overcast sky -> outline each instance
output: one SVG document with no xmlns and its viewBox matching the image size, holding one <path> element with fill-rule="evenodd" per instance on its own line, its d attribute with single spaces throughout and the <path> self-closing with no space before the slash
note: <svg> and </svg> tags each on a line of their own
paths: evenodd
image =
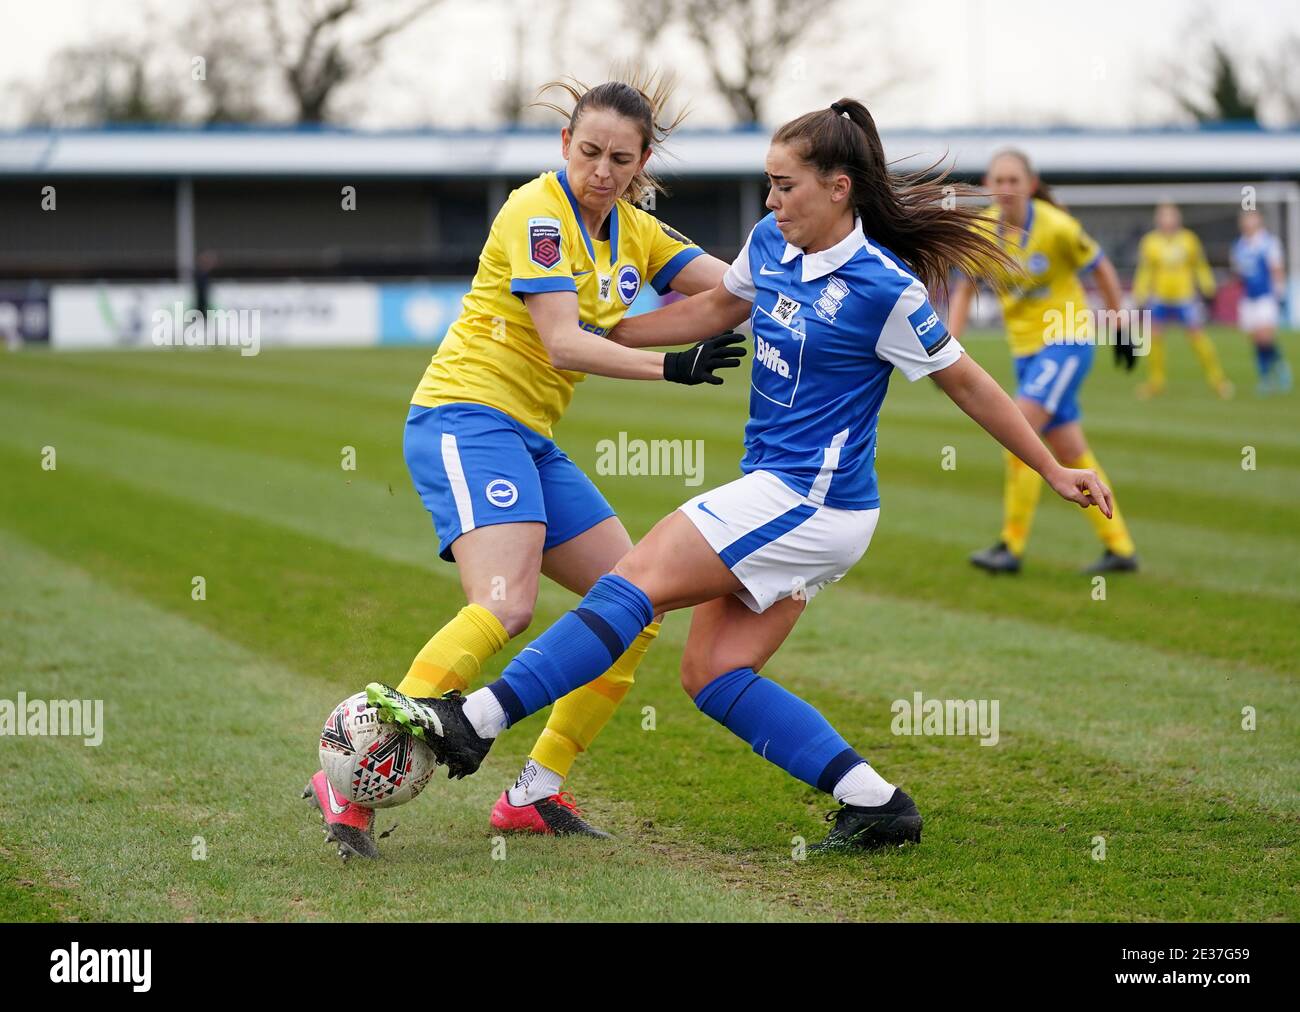
<svg viewBox="0 0 1300 1012">
<path fill-rule="evenodd" d="M 1173 107 L 1150 81 L 1162 68 L 1209 38 L 1220 38 L 1247 55 L 1265 52 L 1285 35 L 1300 35 L 1300 3 L 1277 0 L 1092 0 L 1086 3 L 1058 3 L 1047 0 L 906 0 L 888 5 L 874 0 L 840 0 L 837 17 L 815 27 L 813 39 L 783 73 L 768 119 L 776 123 L 847 92 L 868 101 L 883 128 L 985 125 L 1135 125 L 1169 122 Z M 439 8 L 391 44 L 383 66 L 363 85 L 345 95 L 358 126 L 490 126 L 493 74 L 509 51 L 509 38 L 498 30 L 512 9 L 526 8 L 537 33 L 524 66 L 509 68 L 532 86 L 561 71 L 599 79 L 612 56 L 629 53 L 631 44 L 614 4 L 573 0 L 563 33 L 570 51 L 556 56 L 545 17 L 549 0 L 445 0 Z M 0 125 L 17 125 L 21 112 L 7 85 L 17 80 L 39 80 L 50 55 L 64 45 L 87 42 L 115 30 L 149 40 L 147 26 L 164 23 L 196 0 L 0 0 Z M 658 61 L 674 68 L 694 109 L 690 125 L 708 126 L 728 123 L 726 107 L 709 94 L 708 80 L 684 39 L 663 39 Z"/>
</svg>

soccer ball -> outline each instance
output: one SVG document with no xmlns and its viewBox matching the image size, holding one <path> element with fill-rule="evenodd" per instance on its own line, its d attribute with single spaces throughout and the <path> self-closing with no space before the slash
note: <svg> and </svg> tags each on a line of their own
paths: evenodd
<svg viewBox="0 0 1300 1012">
<path fill-rule="evenodd" d="M 366 807 L 382 808 L 400 805 L 413 799 L 423 790 L 436 769 L 435 757 L 427 744 L 393 724 L 383 723 L 363 691 L 340 702 L 329 716 L 321 732 L 319 754 L 322 767 L 337 796 Z"/>
</svg>

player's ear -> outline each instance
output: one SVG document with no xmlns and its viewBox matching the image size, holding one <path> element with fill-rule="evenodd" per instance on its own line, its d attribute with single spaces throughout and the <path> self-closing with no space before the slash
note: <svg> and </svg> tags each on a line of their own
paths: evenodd
<svg viewBox="0 0 1300 1012">
<path fill-rule="evenodd" d="M 562 156 L 563 160 L 567 162 L 569 158 L 569 152 L 572 139 L 572 134 L 567 126 L 561 128 L 561 138 Z"/>
<path fill-rule="evenodd" d="M 643 153 L 638 168 L 638 172 L 643 171 L 653 152 L 652 147 L 647 147 Z"/>
</svg>

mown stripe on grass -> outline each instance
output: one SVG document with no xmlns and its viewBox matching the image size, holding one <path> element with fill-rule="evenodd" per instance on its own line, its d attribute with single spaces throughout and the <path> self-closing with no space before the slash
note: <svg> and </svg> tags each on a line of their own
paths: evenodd
<svg viewBox="0 0 1300 1012">
<path fill-rule="evenodd" d="M 105 705 L 104 741 L 96 748 L 67 738 L 27 738 L 4 741 L 7 791 L 21 790 L 27 804 L 0 808 L 0 831 L 32 854 L 49 875 L 64 879 L 88 917 L 97 919 L 596 920 L 762 919 L 799 917 L 797 910 L 628 843 L 606 845 L 580 840 L 511 840 L 495 847 L 485 816 L 510 769 L 501 758 L 464 785 L 437 779 L 413 808 L 380 813 L 380 824 L 407 823 L 384 845 L 385 861 L 342 866 L 323 844 L 308 805 L 296 796 L 315 764 L 314 729 L 334 702 L 352 688 L 347 672 L 303 674 L 270 661 L 195 622 L 152 606 L 6 534 L 0 536 L 7 565 L 0 574 L 0 599 L 13 619 L 12 632 L 0 645 L 0 666 L 14 673 L 31 698 L 101 698 Z M 0 890 L 0 915 L 17 918 L 59 912 L 22 903 Z"/>
<path fill-rule="evenodd" d="M 1035 563 L 1031 574 L 1014 577 L 992 577 L 974 570 L 934 535 L 887 528 L 884 518 L 866 560 L 848 573 L 847 582 L 871 590 L 887 588 L 891 596 L 931 601 L 989 616 L 1012 614 L 1079 631 L 1103 632 L 1106 636 L 1187 656 L 1241 661 L 1282 672 L 1295 670 L 1294 602 L 1176 584 L 1147 575 L 1113 574 L 1104 584 L 1105 600 L 1096 600 L 1092 579 L 1063 567 Z"/>
<path fill-rule="evenodd" d="M 223 501 L 226 505 L 350 543 L 361 537 L 387 558 L 403 557 L 411 544 L 431 545 L 428 525 L 418 534 L 420 512 L 395 443 L 399 435 L 394 428 L 366 443 L 358 438 L 359 471 L 335 470 L 340 432 L 332 439 L 317 432 L 311 437 L 309 461 L 270 455 L 267 442 L 258 442 L 259 426 L 230 427 L 244 436 L 229 435 L 215 420 L 196 443 L 181 433 L 195 432 L 193 418 L 176 431 L 161 418 L 146 414 L 129 428 L 73 416 L 67 410 L 11 404 L 0 408 L 1 438 L 36 451 L 37 445 L 62 445 L 65 460 L 89 462 L 160 491 Z M 1300 597 L 1300 580 L 1287 570 L 1282 552 L 1265 548 L 1267 537 L 1237 533 L 1215 535 L 1216 551 L 1204 555 L 1186 538 L 1186 525 L 1147 518 L 1130 511 L 1150 565 L 1162 566 L 1164 575 L 1186 585 L 1288 598 Z M 961 506 L 960 515 L 987 514 L 995 501 L 979 493 L 955 491 L 953 473 L 919 471 L 910 466 L 899 476 L 884 465 L 889 517 L 908 524 L 913 514 L 924 517 L 923 489 L 934 487 Z M 655 483 L 653 499 L 646 480 L 600 477 L 614 503 L 632 508 L 624 515 L 635 537 L 695 489 L 670 479 Z M 570 451 L 580 464 L 595 468 L 595 441 L 581 438 L 589 430 L 575 426 Z M 964 526 L 952 523 L 933 528 L 933 534 L 957 543 Z M 387 521 L 395 510 L 401 517 L 402 535 L 392 539 L 376 515 Z M 1035 546 L 1047 545 L 1050 560 L 1054 547 L 1041 528 Z M 961 478 L 963 488 L 971 488 L 969 476 Z M 1275 525 L 1272 537 L 1285 536 Z M 229 448 L 230 441 L 247 448 Z"/>
<path fill-rule="evenodd" d="M 1300 597 L 1300 576 L 1290 561 L 1300 550 L 1300 541 L 1278 530 L 1271 534 L 1231 533 L 1169 518 L 1158 520 L 1123 506 L 1143 565 L 1138 582 L 1177 586 L 1193 592 L 1200 588 L 1293 601 Z M 954 479 L 941 494 L 954 519 L 948 523 L 935 523 L 933 507 L 938 489 L 895 480 L 891 473 L 887 499 L 883 502 L 878 536 L 887 539 L 894 530 L 926 538 L 943 548 L 934 554 L 933 563 L 970 577 L 969 553 L 993 543 L 999 537 L 1002 519 L 999 503 L 966 490 Z M 1082 568 L 1099 557 L 1103 549 L 1083 511 L 1045 491 L 1024 556 L 1024 577 L 1035 580 L 1045 567 L 1060 574 L 1078 576 Z M 1084 577 L 1075 583 L 1091 593 L 1092 583 Z"/>
</svg>

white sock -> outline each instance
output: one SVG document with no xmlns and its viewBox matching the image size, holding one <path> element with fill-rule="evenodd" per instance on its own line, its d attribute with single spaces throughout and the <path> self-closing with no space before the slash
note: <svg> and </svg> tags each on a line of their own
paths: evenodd
<svg viewBox="0 0 1300 1012">
<path fill-rule="evenodd" d="M 494 738 L 506 729 L 508 723 L 506 715 L 495 695 L 488 688 L 480 688 L 466 697 L 463 712 L 479 736 L 486 739 Z"/>
<path fill-rule="evenodd" d="M 876 807 L 886 804 L 894 793 L 895 787 L 883 779 L 867 762 L 863 761 L 846 772 L 834 786 L 833 795 L 837 801 L 860 807 Z"/>
<path fill-rule="evenodd" d="M 565 779 L 559 773 L 540 764 L 532 759 L 528 759 L 515 784 L 508 792 L 508 802 L 516 807 L 529 804 L 558 793 Z"/>
</svg>

